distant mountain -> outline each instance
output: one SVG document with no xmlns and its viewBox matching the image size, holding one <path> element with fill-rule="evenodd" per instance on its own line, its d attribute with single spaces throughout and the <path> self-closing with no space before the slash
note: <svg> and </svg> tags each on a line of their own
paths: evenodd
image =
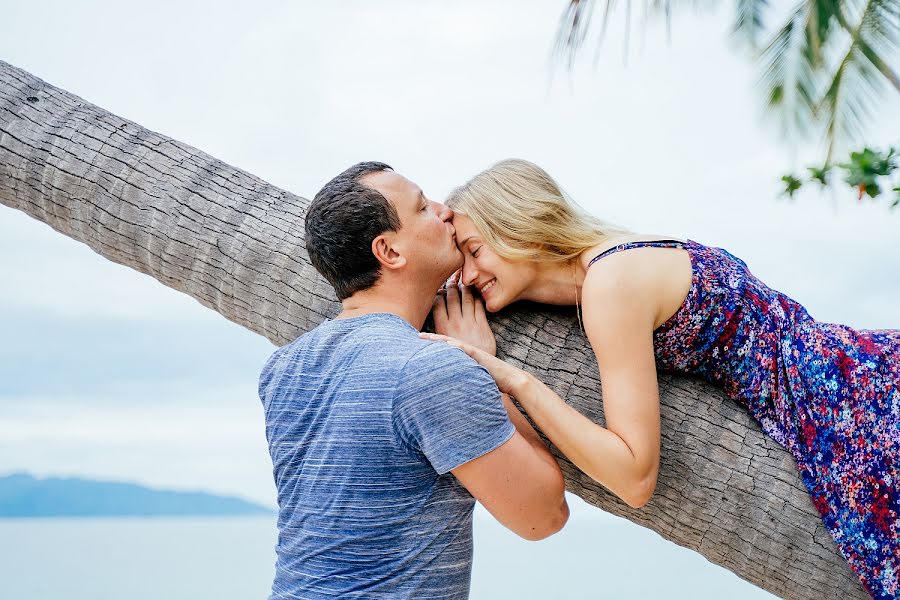
<svg viewBox="0 0 900 600">
<path fill-rule="evenodd" d="M 227 516 L 265 514 L 273 513 L 272 509 L 234 497 L 219 496 L 201 492 L 187 492 L 151 489 L 136 484 L 87 480 L 75 478 L 36 478 L 24 472 L 0 477 L 0 518 L 25 517 L 84 517 L 129 516 Z"/>
</svg>

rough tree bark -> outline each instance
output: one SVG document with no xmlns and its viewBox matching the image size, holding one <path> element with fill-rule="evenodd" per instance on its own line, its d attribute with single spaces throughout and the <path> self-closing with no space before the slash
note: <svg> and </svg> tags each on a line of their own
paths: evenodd
<svg viewBox="0 0 900 600">
<path fill-rule="evenodd" d="M 338 311 L 332 291 L 310 265 L 303 244 L 303 220 L 308 201 L 190 147 L 114 115 L 4 62 L 0 62 L 0 203 L 22 211 L 86 245 L 108 259 L 129 266 L 187 294 L 212 309 L 281 346 Z M 643 509 L 633 510 L 561 459 L 570 490 L 596 506 L 654 530 L 668 540 L 691 549 L 749 581 L 783 598 L 806 599 L 867 597 L 819 519 L 799 477 L 792 456 L 765 435 L 744 409 L 701 380 L 661 374 L 662 458 L 658 487 L 652 501 Z M 571 311 L 520 305 L 493 318 L 500 355 L 538 375 L 578 410 L 603 424 L 596 364 Z"/>
</svg>

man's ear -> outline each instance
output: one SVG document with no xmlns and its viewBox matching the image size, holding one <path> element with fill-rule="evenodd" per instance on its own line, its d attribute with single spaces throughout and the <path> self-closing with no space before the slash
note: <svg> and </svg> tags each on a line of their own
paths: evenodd
<svg viewBox="0 0 900 600">
<path fill-rule="evenodd" d="M 395 237 L 393 232 L 388 231 L 374 238 L 372 242 L 372 252 L 383 268 L 393 270 L 399 269 L 406 265 L 407 259 L 399 253 L 394 245 Z"/>
</svg>

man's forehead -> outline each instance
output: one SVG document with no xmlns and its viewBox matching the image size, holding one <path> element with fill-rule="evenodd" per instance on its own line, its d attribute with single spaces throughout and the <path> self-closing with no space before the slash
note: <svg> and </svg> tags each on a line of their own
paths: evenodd
<svg viewBox="0 0 900 600">
<path fill-rule="evenodd" d="M 360 183 L 373 188 L 380 192 L 389 200 L 395 204 L 406 202 L 416 201 L 422 194 L 422 190 L 414 183 L 402 175 L 392 171 L 378 171 L 376 172 L 368 173 L 359 179 Z"/>
</svg>

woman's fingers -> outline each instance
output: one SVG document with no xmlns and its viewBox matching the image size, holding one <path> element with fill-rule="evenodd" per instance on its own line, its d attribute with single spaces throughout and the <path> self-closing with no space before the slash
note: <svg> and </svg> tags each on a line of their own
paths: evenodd
<svg viewBox="0 0 900 600">
<path fill-rule="evenodd" d="M 461 300 L 461 306 L 462 314 L 467 317 L 475 315 L 475 303 L 473 295 L 470 288 L 464 285 L 459 285 Z"/>
<path fill-rule="evenodd" d="M 419 335 L 420 338 L 427 339 L 434 341 L 446 341 L 444 342 L 457 341 L 452 338 L 445 335 L 434 333 L 424 332 L 420 332 Z"/>
<path fill-rule="evenodd" d="M 460 348 L 468 347 L 474 349 L 474 348 L 463 342 L 455 338 L 449 336 L 436 333 L 420 332 L 419 337 L 424 339 L 428 339 L 434 341 L 441 341 Z"/>
<path fill-rule="evenodd" d="M 424 339 L 428 339 L 434 341 L 441 341 L 453 346 L 461 349 L 478 362 L 483 362 L 484 357 L 494 358 L 483 351 L 474 346 L 449 336 L 424 332 L 420 332 L 419 336 Z"/>
<path fill-rule="evenodd" d="M 420 333 L 420 337 L 434 341 L 441 341 L 462 350 L 477 362 L 487 369 L 501 391 L 508 393 L 512 393 L 516 383 L 522 380 L 523 371 L 499 359 L 476 347 L 447 336 L 438 334 Z"/>
<path fill-rule="evenodd" d="M 451 319 L 457 318 L 462 314 L 461 309 L 459 285 L 455 284 L 448 284 L 446 291 L 446 300 L 448 317 Z"/>
<path fill-rule="evenodd" d="M 472 290 L 464 286 L 447 283 L 439 299 L 435 298 L 433 306 L 435 329 L 437 333 L 444 334 L 471 345 L 493 356 L 496 352 L 496 343 L 494 335 L 484 315 L 484 308 L 476 306 L 482 301 L 474 296 Z"/>
<path fill-rule="evenodd" d="M 473 309 L 476 322 L 483 323 L 487 321 L 485 306 L 483 300 L 479 298 L 473 299 L 474 305 Z"/>
<path fill-rule="evenodd" d="M 424 332 L 420 332 L 419 336 L 424 339 L 428 339 L 432 341 L 437 341 L 444 342 L 451 346 L 458 348 L 462 350 L 471 357 L 478 360 L 478 353 L 480 352 L 477 348 L 451 337 L 439 334 L 435 334 Z"/>
<path fill-rule="evenodd" d="M 443 294 L 439 293 L 434 298 L 432 310 L 433 318 L 436 331 L 441 332 L 447 331 L 448 321 L 448 314 L 445 299 Z"/>
<path fill-rule="evenodd" d="M 452 337 L 436 333 L 420 332 L 418 337 L 435 341 L 442 341 L 459 348 L 467 347 L 475 349 L 463 342 Z"/>
</svg>

